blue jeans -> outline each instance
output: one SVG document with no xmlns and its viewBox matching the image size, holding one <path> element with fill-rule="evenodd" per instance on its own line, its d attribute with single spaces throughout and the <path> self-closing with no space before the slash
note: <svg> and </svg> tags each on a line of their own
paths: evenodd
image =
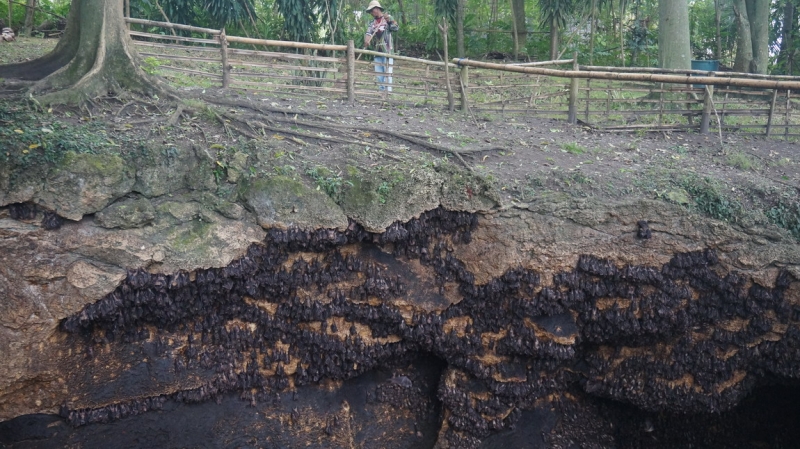
<svg viewBox="0 0 800 449">
<path fill-rule="evenodd" d="M 389 74 L 393 73 L 393 58 L 389 58 L 381 56 L 376 56 L 374 59 L 375 73 L 384 73 Z M 379 85 L 379 90 L 391 92 L 392 90 L 392 76 L 378 75 L 377 77 L 377 81 Z"/>
</svg>

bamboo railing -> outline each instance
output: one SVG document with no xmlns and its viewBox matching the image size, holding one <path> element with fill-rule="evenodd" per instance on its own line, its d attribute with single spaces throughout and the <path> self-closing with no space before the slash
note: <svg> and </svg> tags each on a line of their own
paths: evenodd
<svg viewBox="0 0 800 449">
<path fill-rule="evenodd" d="M 800 123 L 794 123 L 791 112 L 795 101 L 790 92 L 800 89 L 800 77 L 755 75 L 743 73 L 587 66 L 577 64 L 577 58 L 526 63 L 500 64 L 454 58 L 450 62 L 434 61 L 394 54 L 392 81 L 378 82 L 375 63 L 363 57 L 385 56 L 378 52 L 356 48 L 352 40 L 345 45 L 305 43 L 226 36 L 226 31 L 138 19 L 126 19 L 129 23 L 143 28 L 129 31 L 142 55 L 157 62 L 158 72 L 174 81 L 258 92 L 291 92 L 292 96 L 319 98 L 333 94 L 345 97 L 349 103 L 376 101 L 409 105 L 444 107 L 448 104 L 447 85 L 449 80 L 461 109 L 489 118 L 494 115 L 526 115 L 567 119 L 571 123 L 581 121 L 584 125 L 614 131 L 730 131 L 767 135 L 800 136 Z M 152 33 L 152 28 L 186 31 L 192 36 Z M 571 70 L 551 68 L 570 64 Z"/>
</svg>

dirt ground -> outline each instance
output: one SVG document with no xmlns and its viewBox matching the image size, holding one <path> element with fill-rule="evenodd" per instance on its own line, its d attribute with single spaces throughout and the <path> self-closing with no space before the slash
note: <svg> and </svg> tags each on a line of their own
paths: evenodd
<svg viewBox="0 0 800 449">
<path fill-rule="evenodd" d="M 265 145 L 273 149 L 274 170 L 306 178 L 310 170 L 322 166 L 337 176 L 350 165 L 371 169 L 406 170 L 409 165 L 448 162 L 467 166 L 497 186 L 505 202 L 526 203 L 553 193 L 612 200 L 630 196 L 656 198 L 679 203 L 719 218 L 749 224 L 763 222 L 770 211 L 797 203 L 797 191 L 800 186 L 800 146 L 791 140 L 744 137 L 734 134 L 719 135 L 688 133 L 615 133 L 598 131 L 584 126 L 569 126 L 565 121 L 525 116 L 479 115 L 423 107 L 413 108 L 358 100 L 354 106 L 336 98 L 300 99 L 287 92 L 269 95 L 211 89 L 181 88 L 179 96 L 192 99 L 178 121 L 175 104 L 164 100 L 152 102 L 104 98 L 82 108 L 58 107 L 35 119 L 48 123 L 92 124 L 105 131 L 112 142 L 200 145 L 224 164 L 224 151 L 249 145 Z M 0 46 L 0 63 L 31 58 L 46 51 L 56 41 L 36 39 L 23 40 Z M 11 109 L 9 117 L 26 112 L 32 106 L 24 100 L 24 86 L 4 84 L 0 108 Z"/>
</svg>

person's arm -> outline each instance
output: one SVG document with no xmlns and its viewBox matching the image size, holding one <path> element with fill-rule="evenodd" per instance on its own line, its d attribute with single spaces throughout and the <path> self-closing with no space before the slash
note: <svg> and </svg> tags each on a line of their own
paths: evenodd
<svg viewBox="0 0 800 449">
<path fill-rule="evenodd" d="M 375 32 L 374 22 L 371 22 L 365 35 L 364 40 L 364 48 L 368 47 Z"/>
<path fill-rule="evenodd" d="M 399 26 L 397 22 L 391 16 L 387 14 L 388 15 L 385 15 L 387 23 L 388 23 L 389 27 L 389 31 L 394 32 L 399 30 Z"/>
</svg>

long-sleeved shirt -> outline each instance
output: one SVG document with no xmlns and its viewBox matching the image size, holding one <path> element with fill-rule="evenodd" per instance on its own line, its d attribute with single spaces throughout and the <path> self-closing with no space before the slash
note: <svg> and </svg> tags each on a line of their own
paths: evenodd
<svg viewBox="0 0 800 449">
<path fill-rule="evenodd" d="M 391 33 L 400 29 L 396 21 L 392 19 L 390 15 L 385 14 L 380 18 L 378 18 L 371 22 L 366 33 L 366 36 L 373 36 L 370 42 L 370 46 L 375 47 L 376 51 L 388 53 L 392 54 L 392 44 Z"/>
</svg>

